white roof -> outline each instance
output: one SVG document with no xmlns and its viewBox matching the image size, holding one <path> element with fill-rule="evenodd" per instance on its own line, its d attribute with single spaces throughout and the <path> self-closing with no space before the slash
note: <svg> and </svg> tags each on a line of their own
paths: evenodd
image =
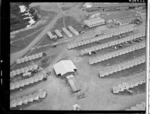
<svg viewBox="0 0 150 114">
<path fill-rule="evenodd" d="M 24 58 L 25 61 L 28 61 L 28 57 L 26 55 Z"/>
<path fill-rule="evenodd" d="M 92 3 L 86 3 L 82 6 L 88 8 L 92 7 Z"/>
<path fill-rule="evenodd" d="M 47 34 L 50 38 L 51 39 L 57 38 L 57 36 L 52 34 L 52 32 L 50 31 L 48 31 Z"/>
<path fill-rule="evenodd" d="M 63 36 L 59 30 L 57 29 L 56 28 L 55 33 L 60 37 L 62 37 Z"/>
<path fill-rule="evenodd" d="M 105 22 L 105 20 L 101 18 L 93 18 L 95 19 L 84 20 L 84 24 L 88 25 L 95 24 L 103 22 Z"/>
<path fill-rule="evenodd" d="M 74 72 L 74 68 L 75 70 L 76 68 L 72 61 L 70 60 L 61 60 L 60 62 L 56 63 L 53 67 L 57 76 L 59 74 L 63 75 L 67 73 L 68 72 Z"/>
</svg>

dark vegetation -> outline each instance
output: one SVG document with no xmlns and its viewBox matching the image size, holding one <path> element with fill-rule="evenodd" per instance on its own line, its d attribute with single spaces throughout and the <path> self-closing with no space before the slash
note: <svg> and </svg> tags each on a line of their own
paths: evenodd
<svg viewBox="0 0 150 114">
<path fill-rule="evenodd" d="M 11 32 L 17 30 L 21 29 L 26 27 L 29 23 L 28 24 L 29 19 L 22 19 L 24 18 L 28 16 L 29 15 L 22 15 L 28 12 L 31 13 L 31 14 L 36 22 L 37 19 L 38 21 L 38 17 L 36 12 L 35 9 L 31 8 L 29 8 L 29 4 L 32 2 L 13 2 L 15 3 L 10 3 L 10 30 Z M 24 5 L 27 9 L 25 12 L 21 13 L 20 10 L 19 6 L 21 5 Z"/>
</svg>

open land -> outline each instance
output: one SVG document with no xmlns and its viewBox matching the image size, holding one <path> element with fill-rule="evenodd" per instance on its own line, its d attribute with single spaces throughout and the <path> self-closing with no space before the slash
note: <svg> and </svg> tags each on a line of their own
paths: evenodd
<svg viewBox="0 0 150 114">
<path fill-rule="evenodd" d="M 48 76 L 47 80 L 26 87 L 21 90 L 12 91 L 10 95 L 11 100 L 27 94 L 39 89 L 44 89 L 47 93 L 46 98 L 37 102 L 30 103 L 29 105 L 21 106 L 17 109 L 28 110 L 73 110 L 73 105 L 77 104 L 81 106 L 81 110 L 124 110 L 142 102 L 146 102 L 146 95 L 145 84 L 138 86 L 133 89 L 134 94 L 131 95 L 127 94 L 121 94 L 117 95 L 112 93 L 112 87 L 118 83 L 132 79 L 136 78 L 136 76 L 141 72 L 145 72 L 145 63 L 123 70 L 102 78 L 99 77 L 99 72 L 107 67 L 119 64 L 123 62 L 132 60 L 143 55 L 146 55 L 146 48 L 144 48 L 128 53 L 119 56 L 91 65 L 89 63 L 89 59 L 93 57 L 98 56 L 126 48 L 141 42 L 123 43 L 121 44 L 121 48 L 116 45 L 104 48 L 104 49 L 96 51 L 96 54 L 90 54 L 80 55 L 81 50 L 97 46 L 114 41 L 120 40 L 117 37 L 113 36 L 110 38 L 87 44 L 76 47 L 72 49 L 68 49 L 68 45 L 87 39 L 95 39 L 97 34 L 102 33 L 99 37 L 105 35 L 114 29 L 120 31 L 122 27 L 127 27 L 133 25 L 131 28 L 137 29 L 133 32 L 127 34 L 129 36 L 133 36 L 137 33 L 143 33 L 145 30 L 145 26 L 146 22 L 145 19 L 146 14 L 140 13 L 145 9 L 141 9 L 139 13 L 142 19 L 142 24 L 138 25 L 131 23 L 125 25 L 115 26 L 109 27 L 110 23 L 94 27 L 90 27 L 84 26 L 84 20 L 87 20 L 90 15 L 95 14 L 95 12 L 89 12 L 83 9 L 83 3 L 32 3 L 31 6 L 35 7 L 39 6 L 41 11 L 53 11 L 57 13 L 44 27 L 40 32 L 29 41 L 28 40 L 28 44 L 19 50 L 11 54 L 11 64 L 10 68 L 13 70 L 24 67 L 30 64 L 32 62 L 30 61 L 20 64 L 16 64 L 15 61 L 20 58 L 26 55 L 27 56 L 41 52 L 46 53 L 46 57 L 31 61 L 36 64 L 43 68 L 43 72 L 52 72 Z M 53 69 L 53 65 L 63 59 L 72 60 L 77 68 L 77 73 L 76 79 L 82 90 L 85 93 L 86 97 L 81 99 L 77 99 L 77 94 L 71 92 L 70 88 L 67 84 L 66 81 L 58 77 L 55 73 Z M 64 37 L 60 39 L 55 40 L 51 40 L 47 35 L 47 31 L 52 31 L 52 32 L 56 29 L 60 30 L 64 27 L 70 26 L 69 25 L 73 26 L 79 32 L 79 36 L 72 35 L 74 36 L 70 38 L 63 33 Z M 119 12 L 131 12 L 130 10 L 123 9 L 125 10 L 109 11 L 96 11 L 106 15 L 102 15 L 102 18 L 107 19 L 107 15 L 117 14 L 119 18 Z M 11 82 L 16 82 L 23 79 L 21 75 L 20 75 L 11 80 Z M 47 64 L 44 68 L 42 60 L 47 57 Z M 146 42 L 146 37 L 143 37 L 142 42 Z M 138 12 L 134 9 L 131 10 L 136 14 Z M 131 13 L 125 13 L 125 17 L 129 15 Z M 126 36 L 120 39 L 124 39 L 128 36 Z M 111 18 L 111 16 L 108 17 Z"/>
</svg>

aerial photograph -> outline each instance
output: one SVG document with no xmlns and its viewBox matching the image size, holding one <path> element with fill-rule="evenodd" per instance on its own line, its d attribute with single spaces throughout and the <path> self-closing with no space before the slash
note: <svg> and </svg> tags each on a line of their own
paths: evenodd
<svg viewBox="0 0 150 114">
<path fill-rule="evenodd" d="M 141 111 L 146 111 L 146 14 L 146 4 L 142 3 L 94 2 L 24 2 L 10 2 L 10 110 L 96 110 L 100 111 L 113 110 L 134 111 L 132 110 Z"/>
</svg>

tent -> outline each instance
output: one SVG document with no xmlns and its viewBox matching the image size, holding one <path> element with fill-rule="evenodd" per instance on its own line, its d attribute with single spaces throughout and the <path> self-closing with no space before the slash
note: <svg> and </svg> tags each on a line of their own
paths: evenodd
<svg viewBox="0 0 150 114">
<path fill-rule="evenodd" d="M 23 73 L 24 72 L 24 68 L 21 68 L 20 71 L 20 73 Z"/>
<path fill-rule="evenodd" d="M 29 67 L 30 72 L 33 68 L 33 66 L 29 66 Z"/>
<path fill-rule="evenodd" d="M 37 76 L 34 77 L 34 82 L 38 82 L 39 80 Z"/>
<path fill-rule="evenodd" d="M 33 96 L 32 95 L 29 95 L 27 96 L 28 102 L 33 102 Z"/>
<path fill-rule="evenodd" d="M 17 75 L 20 74 L 20 69 L 17 69 L 16 72 Z"/>
<path fill-rule="evenodd" d="M 28 61 L 28 57 L 25 56 L 24 59 L 24 61 L 28 62 L 26 61 Z"/>
<path fill-rule="evenodd" d="M 21 63 L 25 62 L 24 58 L 21 58 Z"/>
<path fill-rule="evenodd" d="M 19 60 L 18 58 L 16 61 L 17 64 L 20 64 L 21 62 L 20 58 Z"/>
<path fill-rule="evenodd" d="M 27 72 L 29 69 L 29 67 L 24 67 L 24 72 Z"/>
<path fill-rule="evenodd" d="M 45 73 L 43 76 L 43 79 L 47 78 L 47 75 Z"/>
<path fill-rule="evenodd" d="M 16 82 L 15 85 L 15 89 L 20 88 L 20 86 L 18 82 Z"/>
<path fill-rule="evenodd" d="M 41 98 L 45 98 L 46 97 L 46 93 L 47 92 L 44 91 L 40 92 L 39 98 L 40 97 Z"/>
<path fill-rule="evenodd" d="M 15 108 L 17 105 L 16 100 L 12 100 L 10 103 L 10 108 Z"/>
<path fill-rule="evenodd" d="M 34 93 L 33 96 L 34 101 L 35 100 L 39 100 L 39 94 L 38 93 Z"/>
<path fill-rule="evenodd" d="M 19 98 L 15 100 L 17 101 L 16 102 L 18 106 L 20 106 L 24 103 L 22 103 L 22 99 L 20 98 Z"/>
<path fill-rule="evenodd" d="M 39 75 L 39 80 L 43 80 L 44 76 L 43 75 Z"/>
<path fill-rule="evenodd" d="M 32 60 L 31 56 L 28 56 L 28 60 Z"/>
<path fill-rule="evenodd" d="M 39 54 L 35 54 L 35 57 L 36 59 L 39 58 Z"/>
<path fill-rule="evenodd" d="M 34 55 L 32 55 L 30 56 L 31 60 L 34 59 Z"/>
<path fill-rule="evenodd" d="M 10 84 L 10 90 L 14 90 L 15 89 L 14 84 Z"/>
<path fill-rule="evenodd" d="M 34 83 L 34 79 L 32 78 L 29 79 L 30 84 Z"/>
<path fill-rule="evenodd" d="M 27 96 L 23 96 L 22 99 L 23 104 L 27 104 L 28 103 Z"/>
<path fill-rule="evenodd" d="M 13 83 L 12 83 L 14 87 L 14 89 L 18 88 L 19 84 L 18 86 L 17 82 Z"/>
<path fill-rule="evenodd" d="M 24 80 L 24 85 L 29 85 L 29 79 L 25 79 L 27 80 Z"/>
<path fill-rule="evenodd" d="M 43 55 L 42 51 L 40 54 L 39 52 L 39 57 L 42 57 Z"/>
<path fill-rule="evenodd" d="M 21 80 L 19 83 L 20 87 L 24 87 L 25 85 L 24 80 Z"/>
<path fill-rule="evenodd" d="M 34 66 L 33 64 L 33 68 L 35 71 L 38 67 L 39 66 L 35 64 Z"/>
<path fill-rule="evenodd" d="M 35 55 L 31 55 L 34 56 L 31 58 L 35 59 L 36 58 Z"/>
</svg>

